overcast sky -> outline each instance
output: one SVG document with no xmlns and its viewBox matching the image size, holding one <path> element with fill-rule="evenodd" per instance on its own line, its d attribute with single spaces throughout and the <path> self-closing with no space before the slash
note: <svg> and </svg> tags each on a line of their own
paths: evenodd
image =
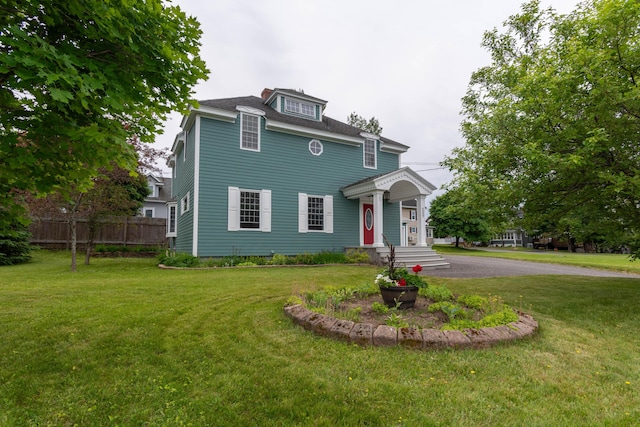
<svg viewBox="0 0 640 427">
<path fill-rule="evenodd" d="M 484 32 L 501 26 L 506 19 L 520 10 L 521 0 L 454 0 L 444 1 L 422 0 L 214 0 L 172 0 L 189 15 L 196 16 L 203 29 L 201 55 L 211 72 L 208 80 L 195 86 L 195 97 L 200 100 L 254 95 L 259 97 L 264 87 L 302 89 L 307 94 L 328 101 L 324 115 L 345 122 L 352 111 L 368 119 L 375 115 L 383 128 L 382 135 L 411 147 L 402 157 L 403 165 L 410 166 L 438 188 L 450 181 L 450 172 L 438 168 L 438 163 L 463 143 L 459 130 L 461 102 L 472 72 L 489 63 L 489 55 L 480 45 Z M 157 137 L 156 146 L 170 148 L 179 129 L 181 115 L 175 114 L 166 122 L 164 134 Z M 551 6 L 562 14 L 575 9 L 578 0 L 541 0 L 544 7 Z M 437 190 L 427 201 L 441 193 Z"/>
</svg>

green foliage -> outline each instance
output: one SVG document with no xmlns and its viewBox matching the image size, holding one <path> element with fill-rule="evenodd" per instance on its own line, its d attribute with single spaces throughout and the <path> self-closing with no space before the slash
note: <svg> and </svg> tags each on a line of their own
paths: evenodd
<svg viewBox="0 0 640 427">
<path fill-rule="evenodd" d="M 276 265 L 284 265 L 288 264 L 288 258 L 286 255 L 278 254 L 274 254 L 271 260 L 271 264 Z"/>
<path fill-rule="evenodd" d="M 399 314 L 394 310 L 389 314 L 385 322 L 386 326 L 390 326 L 398 328 L 408 327 L 409 325 L 407 321 Z"/>
<path fill-rule="evenodd" d="M 437 237 L 456 236 L 456 246 L 458 246 L 459 238 L 463 238 L 468 241 L 487 241 L 490 237 L 490 233 L 489 226 L 482 211 L 474 203 L 472 197 L 459 187 L 450 188 L 446 193 L 440 195 L 433 200 L 430 206 L 429 213 L 429 225 L 434 226 Z"/>
<path fill-rule="evenodd" d="M 160 250 L 157 248 L 153 248 L 148 246 L 136 245 L 132 246 L 120 245 L 109 245 L 99 244 L 95 246 L 95 251 L 100 253 L 119 252 L 157 252 Z"/>
<path fill-rule="evenodd" d="M 475 209 L 489 215 L 492 225 L 499 225 L 523 212 L 521 226 L 532 232 L 612 247 L 625 242 L 639 248 L 632 238 L 640 229 L 640 217 L 637 212 L 640 189 L 640 158 L 637 153 L 640 118 L 640 43 L 640 2 L 628 0 L 597 0 L 581 3 L 574 12 L 564 15 L 541 9 L 539 1 L 530 1 L 522 6 L 522 12 L 506 20 L 504 31 L 493 30 L 484 34 L 483 45 L 491 55 L 493 63 L 473 73 L 463 104 L 462 132 L 467 145 L 456 149 L 444 163 L 456 172 L 456 184 L 471 200 Z"/>
<path fill-rule="evenodd" d="M 370 263 L 370 258 L 367 252 L 360 249 L 350 249 L 346 251 L 345 260 L 346 263 L 356 264 L 360 263 L 361 264 L 366 264 Z"/>
<path fill-rule="evenodd" d="M 429 287 L 420 289 L 418 294 L 436 302 L 451 301 L 453 300 L 453 293 L 444 285 L 430 285 Z"/>
<path fill-rule="evenodd" d="M 197 82 L 207 78 L 208 70 L 199 55 L 201 31 L 195 18 L 186 16 L 180 8 L 157 0 L 150 0 L 138 5 L 113 0 L 87 1 L 24 0 L 3 2 L 0 23 L 0 152 L 3 163 L 0 173 L 0 207 L 11 209 L 15 204 L 14 189 L 44 193 L 71 188 L 82 190 L 92 187 L 91 179 L 104 167 L 110 168 L 113 163 L 132 171 L 136 169 L 135 151 L 127 141 L 136 137 L 147 142 L 153 141 L 171 111 L 186 111 L 193 102 L 191 91 Z"/>
<path fill-rule="evenodd" d="M 385 305 L 385 304 L 376 301 L 372 303 L 372 310 L 377 313 L 384 314 L 388 313 L 390 309 L 390 308 Z"/>
<path fill-rule="evenodd" d="M 352 112 L 347 119 L 348 124 L 357 128 L 375 135 L 381 135 L 383 130 L 378 121 L 375 117 L 371 117 L 368 121 L 354 112 Z"/>
<path fill-rule="evenodd" d="M 34 248 L 29 244 L 30 236 L 28 227 L 15 220 L 9 224 L 4 224 L 0 223 L 0 265 L 10 265 L 28 262 L 31 258 L 30 252 Z"/>
<path fill-rule="evenodd" d="M 200 265 L 199 258 L 187 253 L 178 253 L 174 255 L 173 254 L 169 255 L 163 254 L 158 257 L 159 263 L 166 266 L 179 267 L 196 267 Z"/>
<path fill-rule="evenodd" d="M 480 310 L 487 307 L 488 302 L 487 298 L 477 295 L 462 295 L 457 298 L 457 302 L 465 306 L 473 309 Z"/>
</svg>

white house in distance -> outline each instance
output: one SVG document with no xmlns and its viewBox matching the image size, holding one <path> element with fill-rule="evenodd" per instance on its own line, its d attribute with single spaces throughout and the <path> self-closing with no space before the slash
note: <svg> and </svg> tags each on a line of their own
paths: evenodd
<svg viewBox="0 0 640 427">
<path fill-rule="evenodd" d="M 152 175 L 148 175 L 147 178 L 150 192 L 149 195 L 144 202 L 140 212 L 140 216 L 151 218 L 159 218 L 168 219 L 168 214 L 167 203 L 171 200 L 172 184 L 172 179 L 167 177 Z"/>
</svg>

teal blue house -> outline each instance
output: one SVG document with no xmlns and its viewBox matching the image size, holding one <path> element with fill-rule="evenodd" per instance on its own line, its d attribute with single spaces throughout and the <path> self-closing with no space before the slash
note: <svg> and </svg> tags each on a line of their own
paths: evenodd
<svg viewBox="0 0 640 427">
<path fill-rule="evenodd" d="M 384 251 L 383 234 L 398 247 L 403 240 L 401 201 L 416 200 L 417 224 L 425 224 L 424 212 L 425 198 L 436 188 L 409 168 L 400 168 L 400 157 L 410 147 L 379 135 L 374 135 L 324 115 L 327 101 L 290 89 L 265 89 L 260 97 L 251 96 L 200 101 L 198 108 L 192 108 L 181 122 L 182 131 L 176 136 L 169 164 L 173 171 L 173 203 L 169 205 L 168 234 L 176 250 L 203 257 L 215 257 L 231 255 L 292 255 L 306 252 L 339 251 L 357 247 Z M 418 227 L 417 247 L 427 249 L 425 227 Z"/>
</svg>

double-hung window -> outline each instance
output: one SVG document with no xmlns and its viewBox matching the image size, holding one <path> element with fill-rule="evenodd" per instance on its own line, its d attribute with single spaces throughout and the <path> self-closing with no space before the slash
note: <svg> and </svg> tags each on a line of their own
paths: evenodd
<svg viewBox="0 0 640 427">
<path fill-rule="evenodd" d="M 326 195 L 324 196 L 311 195 L 304 193 L 299 193 L 298 198 L 298 224 L 300 233 L 315 232 L 333 233 L 333 196 Z"/>
<path fill-rule="evenodd" d="M 376 140 L 370 139 L 365 139 L 363 149 L 364 163 L 364 167 L 369 168 L 373 168 L 373 169 L 377 168 L 376 149 Z"/>
<path fill-rule="evenodd" d="M 255 151 L 260 151 L 260 118 L 261 117 L 244 113 L 241 113 L 241 148 L 243 149 Z"/>
<path fill-rule="evenodd" d="M 265 232 L 271 232 L 271 190 L 261 190 L 241 189 L 237 187 L 228 187 L 228 231 L 251 230 L 255 230 Z"/>
</svg>

